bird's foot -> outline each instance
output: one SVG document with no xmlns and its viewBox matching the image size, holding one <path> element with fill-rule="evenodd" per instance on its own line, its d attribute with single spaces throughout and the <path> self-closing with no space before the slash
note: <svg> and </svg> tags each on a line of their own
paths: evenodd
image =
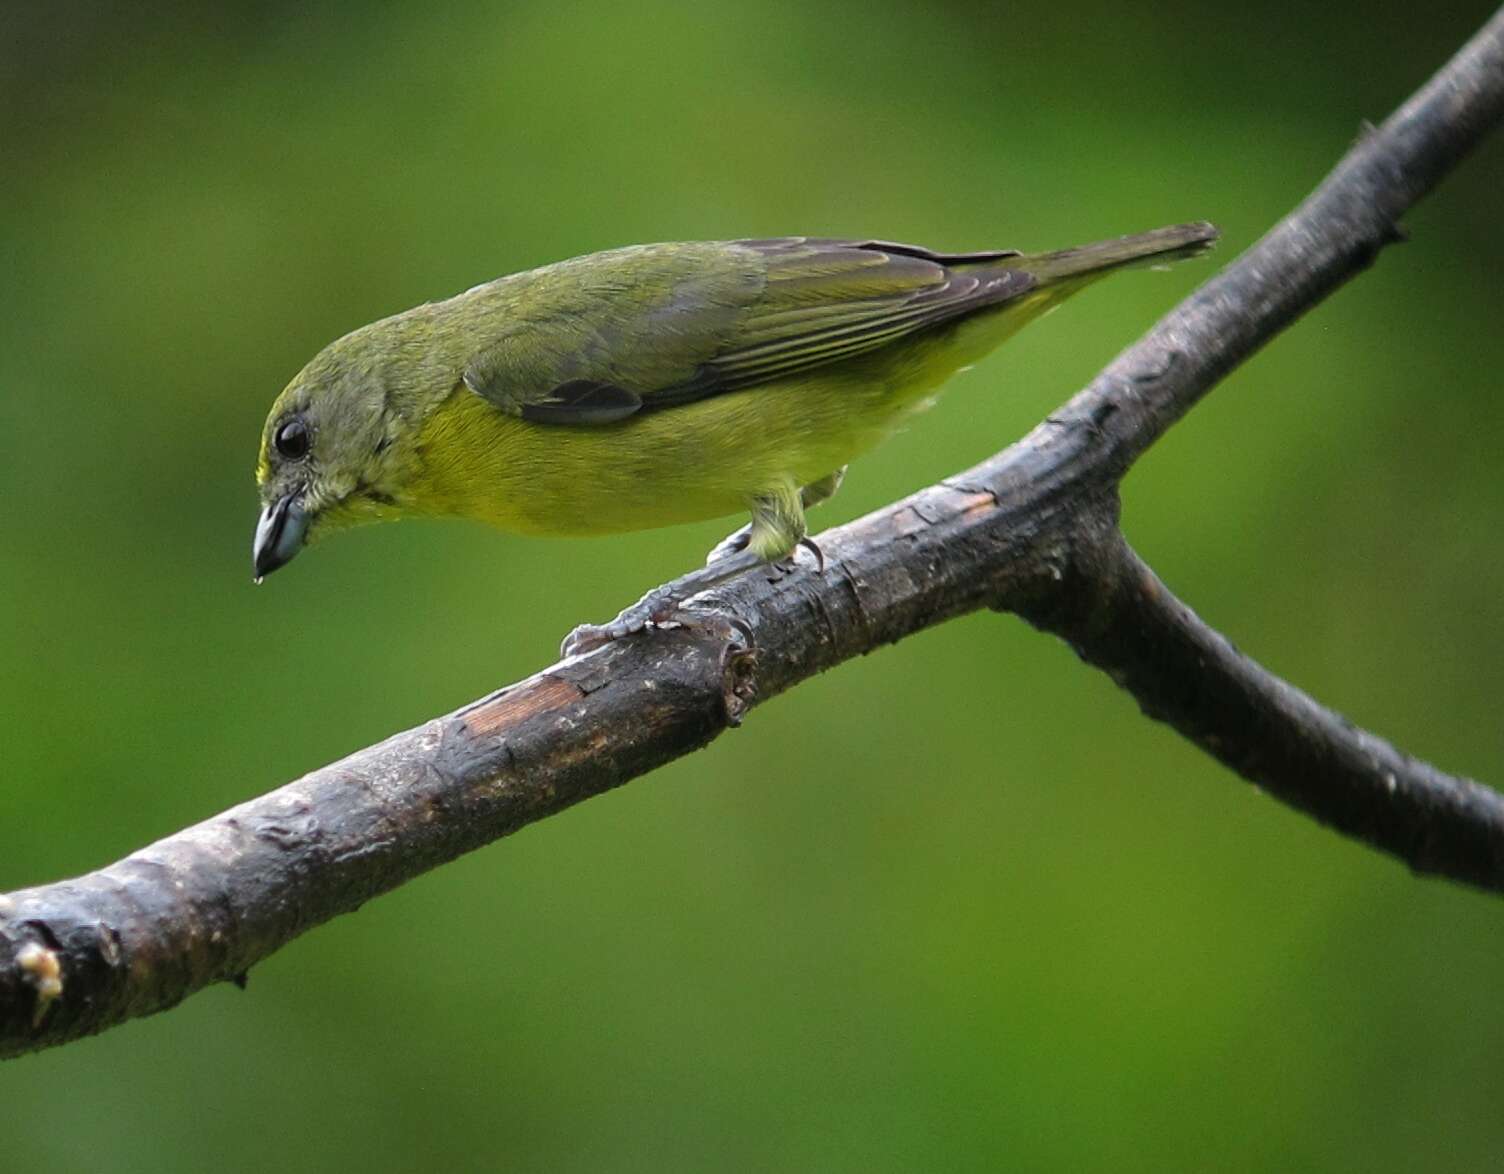
<svg viewBox="0 0 1504 1174">
<path fill-rule="evenodd" d="M 748 651 L 753 647 L 753 632 L 743 621 L 717 612 L 685 611 L 684 605 L 698 595 L 724 583 L 749 570 L 760 569 L 775 583 L 798 568 L 793 554 L 777 563 L 766 563 L 746 549 L 748 531 L 738 531 L 716 547 L 707 566 L 675 581 L 653 589 L 606 624 L 582 624 L 573 629 L 561 644 L 561 655 L 567 657 L 584 654 L 648 629 L 693 629 L 724 638 Z M 816 557 L 817 573 L 823 572 L 826 562 L 822 551 L 812 538 L 804 537 L 798 543 Z"/>
<path fill-rule="evenodd" d="M 706 565 L 710 567 L 746 550 L 749 544 L 752 528 L 749 524 L 730 534 L 713 548 L 707 556 Z M 782 559 L 763 564 L 771 582 L 775 582 L 797 569 L 797 549 Z M 797 546 L 805 548 L 816 558 L 816 573 L 823 573 L 825 566 L 825 558 L 822 550 L 813 539 L 807 536 L 799 539 Z"/>
<path fill-rule="evenodd" d="M 754 639 L 751 628 L 738 618 L 715 612 L 692 612 L 681 610 L 677 602 L 671 601 L 664 607 L 644 607 L 642 603 L 626 609 L 610 622 L 601 625 L 579 624 L 566 637 L 561 646 L 561 656 L 565 658 L 589 653 L 616 641 L 646 630 L 684 630 L 702 633 L 727 643 L 728 655 L 733 651 L 749 652 L 753 649 Z"/>
<path fill-rule="evenodd" d="M 567 657 L 586 653 L 645 630 L 691 628 L 717 635 L 734 633 L 739 635 L 745 647 L 750 648 L 753 642 L 751 629 L 741 620 L 709 613 L 695 614 L 682 609 L 691 598 L 763 563 L 754 556 L 742 552 L 738 557 L 728 556 L 707 567 L 652 590 L 608 623 L 579 625 L 566 637 L 561 647 L 561 655 Z"/>
<path fill-rule="evenodd" d="M 625 609 L 612 620 L 604 624 L 582 624 L 574 628 L 566 637 L 561 646 L 561 656 L 568 657 L 585 653 L 652 627 L 673 627 L 678 625 L 674 617 L 679 601 L 663 586 L 650 592 L 635 604 Z"/>
<path fill-rule="evenodd" d="M 710 550 L 705 560 L 708 568 L 746 550 L 750 541 L 752 526 L 747 525 L 729 535 Z M 822 550 L 813 538 L 806 536 L 798 540 L 797 545 L 811 552 L 817 563 L 817 573 L 823 573 L 825 566 L 825 558 Z M 795 552 L 781 560 L 764 564 L 770 568 L 776 568 L 784 575 L 796 568 Z"/>
<path fill-rule="evenodd" d="M 816 574 L 824 574 L 826 563 L 823 551 L 813 538 L 806 536 L 800 539 L 798 545 L 809 551 L 816 560 Z"/>
<path fill-rule="evenodd" d="M 763 564 L 769 583 L 775 583 L 792 574 L 798 569 L 797 548 L 794 552 L 780 560 Z M 807 537 L 799 540 L 798 546 L 810 551 L 816 561 L 816 574 L 823 574 L 825 567 L 824 553 L 814 540 Z"/>
</svg>

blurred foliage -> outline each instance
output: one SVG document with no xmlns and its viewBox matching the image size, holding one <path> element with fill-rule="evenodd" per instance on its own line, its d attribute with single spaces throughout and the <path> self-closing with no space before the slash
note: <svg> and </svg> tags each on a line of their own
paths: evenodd
<svg viewBox="0 0 1504 1174">
<path fill-rule="evenodd" d="M 0 11 L 0 502 L 2 889 L 75 874 L 538 667 L 565 631 L 697 560 L 724 524 L 578 543 L 530 541 L 442 523 L 380 528 L 337 539 L 257 591 L 249 583 L 253 448 L 269 400 L 318 346 L 362 322 L 517 268 L 631 241 L 792 233 L 877 235 L 952 247 L 1051 247 L 1200 216 L 1222 223 L 1230 257 L 1300 199 L 1369 118 L 1383 117 L 1489 15 L 1486 3 L 1014 4 L 795 0 L 766 4 L 553 2 L 427 6 L 13 4 Z M 957 622 L 811 682 L 697 756 L 474 855 L 305 937 L 254 971 L 247 994 L 220 986 L 165 1016 L 0 1068 L 7 1168 L 69 1170 L 749 1169 L 754 1170 L 1481 1168 L 1504 1153 L 1504 948 L 1497 900 L 1424 879 L 1277 806 L 1145 718 L 1108 682 L 1017 621 L 987 614 Z M 1415 238 L 1241 369 L 1156 448 L 1126 486 L 1125 524 L 1138 547 L 1205 617 L 1290 680 L 1445 768 L 1504 781 L 1504 531 L 1501 144 L 1494 141 L 1408 220 Z M 820 524 L 851 517 L 978 459 L 1029 427 L 1210 270 L 1119 277 L 1030 331 L 956 384 L 935 411 L 858 466 Z"/>
</svg>

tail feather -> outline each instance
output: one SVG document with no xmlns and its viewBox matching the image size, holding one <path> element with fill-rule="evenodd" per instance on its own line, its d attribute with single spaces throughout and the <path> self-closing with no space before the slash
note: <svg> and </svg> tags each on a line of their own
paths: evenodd
<svg viewBox="0 0 1504 1174">
<path fill-rule="evenodd" d="M 1102 274 L 1120 268 L 1143 265 L 1154 266 L 1199 256 L 1213 247 L 1220 234 L 1215 226 L 1205 221 L 1172 226 L 1052 252 L 1025 255 L 1008 262 L 1008 267 L 1027 270 L 1042 284 Z"/>
</svg>

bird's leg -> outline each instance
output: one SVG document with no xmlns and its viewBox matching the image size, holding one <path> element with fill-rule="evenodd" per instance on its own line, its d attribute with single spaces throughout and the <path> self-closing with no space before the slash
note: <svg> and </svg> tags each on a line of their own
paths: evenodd
<svg viewBox="0 0 1504 1174">
<path fill-rule="evenodd" d="M 763 559 L 748 551 L 731 554 L 713 564 L 696 570 L 672 582 L 655 588 L 604 625 L 582 624 L 572 630 L 562 643 L 561 655 L 566 657 L 585 653 L 653 626 L 660 627 L 684 626 L 686 621 L 677 616 L 680 607 L 691 598 L 763 564 Z M 750 635 L 739 622 L 726 621 L 734 628 L 750 643 Z"/>
<path fill-rule="evenodd" d="M 652 626 L 673 627 L 702 622 L 676 614 L 687 600 L 752 569 L 764 566 L 780 577 L 793 569 L 792 554 L 801 544 L 811 548 L 823 570 L 823 554 L 806 536 L 803 494 L 790 483 L 759 494 L 751 500 L 752 523 L 727 538 L 711 552 L 711 561 L 704 567 L 653 590 L 605 625 L 579 625 L 566 637 L 560 652 L 566 656 L 584 653 Z M 744 627 L 733 622 L 744 637 L 751 637 Z M 828 477 L 816 484 L 823 485 L 833 479 Z M 833 488 L 815 500 L 829 496 Z"/>
<path fill-rule="evenodd" d="M 767 567 L 770 581 L 776 581 L 794 570 L 793 555 L 799 546 L 806 541 L 807 530 L 802 492 L 791 485 L 786 485 L 756 496 L 752 502 L 752 521 L 747 529 L 745 549 L 759 558 Z"/>
<path fill-rule="evenodd" d="M 822 478 L 803 487 L 799 493 L 801 508 L 806 511 L 833 497 L 842 483 L 847 469 L 843 466 Z M 755 523 L 749 523 L 726 537 L 708 553 L 707 566 L 748 548 Z M 806 547 L 816 557 L 820 571 L 824 569 L 823 553 L 815 542 L 802 534 L 797 540 L 797 544 Z"/>
<path fill-rule="evenodd" d="M 803 487 L 800 492 L 801 504 L 806 511 L 833 497 L 840 487 L 844 479 L 847 466 L 842 466 L 824 477 Z M 799 539 L 799 544 L 809 550 L 816 559 L 818 572 L 823 573 L 825 566 L 824 552 L 814 540 L 805 535 Z"/>
</svg>

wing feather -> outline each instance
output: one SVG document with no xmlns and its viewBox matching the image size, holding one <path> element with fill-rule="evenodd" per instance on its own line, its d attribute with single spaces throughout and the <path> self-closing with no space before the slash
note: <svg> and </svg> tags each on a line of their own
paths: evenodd
<svg viewBox="0 0 1504 1174">
<path fill-rule="evenodd" d="M 768 282 L 762 298 L 745 312 L 736 343 L 706 362 L 688 384 L 644 396 L 645 407 L 682 402 L 792 376 L 829 363 L 846 360 L 1025 293 L 1035 285 L 1033 277 L 1022 269 L 992 268 L 956 271 L 939 255 L 904 247 L 884 247 L 844 242 L 807 242 L 802 249 L 779 241 L 770 249 L 761 242 L 740 242 L 751 247 L 765 246 L 769 254 Z"/>
<path fill-rule="evenodd" d="M 526 330 L 511 337 L 512 349 L 528 361 L 510 358 L 502 346 L 492 348 L 467 368 L 464 381 L 475 391 L 507 411 L 542 423 L 585 425 L 611 423 L 638 411 L 660 410 L 781 380 L 855 358 L 1022 295 L 1035 286 L 1034 276 L 1006 264 L 1013 252 L 944 254 L 908 244 L 795 237 L 620 251 L 621 273 L 597 276 L 585 297 L 566 301 L 544 318 L 558 338 L 573 339 L 568 355 L 551 356 L 546 348 L 527 346 Z"/>
</svg>

